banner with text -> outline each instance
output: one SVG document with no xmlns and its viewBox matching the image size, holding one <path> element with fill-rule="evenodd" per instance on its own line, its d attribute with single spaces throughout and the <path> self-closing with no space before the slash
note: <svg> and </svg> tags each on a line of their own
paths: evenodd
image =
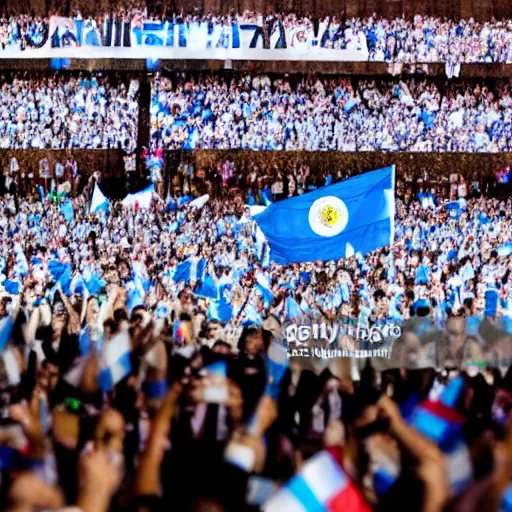
<svg viewBox="0 0 512 512">
<path fill-rule="evenodd" d="M 148 21 L 139 16 L 133 16 L 131 21 L 105 19 L 101 22 L 91 19 L 77 19 L 53 16 L 46 30 L 40 30 L 36 37 L 26 35 L 24 41 L 13 39 L 0 54 L 1 58 L 49 58 L 68 59 L 72 58 L 167 59 L 262 60 L 341 61 L 368 61 L 368 50 L 366 37 L 363 32 L 332 33 L 328 28 L 320 27 L 316 32 L 311 24 L 297 25 L 286 27 L 280 22 L 265 22 L 247 23 L 241 22 L 225 23 L 158 21 Z"/>
</svg>

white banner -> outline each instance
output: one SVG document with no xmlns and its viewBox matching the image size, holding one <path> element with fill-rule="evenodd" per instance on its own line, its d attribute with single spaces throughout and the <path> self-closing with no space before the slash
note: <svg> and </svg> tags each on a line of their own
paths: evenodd
<svg viewBox="0 0 512 512">
<path fill-rule="evenodd" d="M 112 21 L 107 19 L 99 25 L 93 20 L 83 20 L 54 16 L 50 18 L 49 30 L 39 36 L 36 44 L 29 44 L 22 50 L 18 45 L 8 45 L 1 53 L 2 58 L 108 59 L 147 59 L 156 61 L 162 59 L 259 60 L 331 61 L 368 61 L 368 51 L 366 37 L 362 32 L 348 36 L 344 39 L 342 44 L 330 45 L 330 39 L 323 33 L 315 34 L 312 26 L 295 26 L 286 29 L 279 23 L 268 26 L 269 37 L 268 48 L 264 47 L 263 27 L 259 24 L 209 25 L 203 22 L 198 23 L 151 22 L 135 18 L 132 22 Z"/>
</svg>

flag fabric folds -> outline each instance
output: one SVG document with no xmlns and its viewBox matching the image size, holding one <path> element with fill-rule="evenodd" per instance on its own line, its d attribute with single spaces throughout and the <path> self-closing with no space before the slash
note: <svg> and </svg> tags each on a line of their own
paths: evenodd
<svg viewBox="0 0 512 512">
<path fill-rule="evenodd" d="M 449 483 L 453 496 L 465 491 L 472 479 L 472 466 L 468 448 L 463 436 L 463 430 L 466 418 L 456 410 L 455 406 L 464 388 L 464 381 L 462 377 L 457 377 L 448 383 L 437 400 L 428 399 L 421 404 L 412 415 L 411 423 L 417 430 L 437 444 L 443 453 L 445 458 Z"/>
<path fill-rule="evenodd" d="M 11 338 L 13 332 L 14 326 L 14 321 L 11 314 L 1 320 L 0 321 L 0 353 L 2 353 L 6 347 Z"/>
<path fill-rule="evenodd" d="M 176 268 L 173 277 L 174 282 L 178 282 L 182 281 L 187 282 L 192 281 L 196 282 L 201 280 L 206 269 L 206 261 L 204 258 L 198 259 L 193 257 L 179 264 Z"/>
<path fill-rule="evenodd" d="M 90 214 L 100 210 L 105 209 L 108 205 L 108 200 L 99 187 L 96 183 L 94 189 L 90 207 Z"/>
<path fill-rule="evenodd" d="M 57 260 L 51 260 L 48 265 L 48 269 L 50 274 L 55 282 L 60 284 L 62 290 L 64 294 L 69 295 L 71 294 L 70 287 L 72 280 L 72 269 L 70 264 L 62 263 Z"/>
<path fill-rule="evenodd" d="M 195 293 L 198 297 L 211 298 L 209 299 L 219 300 L 220 296 L 220 292 L 217 280 L 216 278 L 209 274 L 206 274 L 200 285 Z"/>
<path fill-rule="evenodd" d="M 279 396 L 281 383 L 288 367 L 287 364 L 288 354 L 286 348 L 275 341 L 273 341 L 270 346 L 267 355 L 267 382 L 265 392 L 277 401 Z"/>
<path fill-rule="evenodd" d="M 150 209 L 152 201 L 154 192 L 154 185 L 152 185 L 141 191 L 134 194 L 128 194 L 126 198 L 120 203 L 125 207 L 135 207 L 137 204 L 139 208 L 144 209 Z"/>
<path fill-rule="evenodd" d="M 68 198 L 61 206 L 61 211 L 66 221 L 66 222 L 71 223 L 74 219 L 74 210 L 72 202 Z"/>
<path fill-rule="evenodd" d="M 263 507 L 264 512 L 369 512 L 371 509 L 355 486 L 344 473 L 332 455 L 326 451 L 322 451 L 307 461 L 302 468 L 301 472 L 291 479 L 275 494 L 267 501 Z"/>
<path fill-rule="evenodd" d="M 128 375 L 131 371 L 131 345 L 129 335 L 127 331 L 122 331 L 116 335 L 110 340 L 104 343 L 102 353 L 102 368 L 99 377 L 99 384 L 103 391 L 111 391 L 115 385 Z"/>
<path fill-rule="evenodd" d="M 1 320 L 0 321 L 0 357 L 3 361 L 3 365 L 6 373 L 7 381 L 8 385 L 13 386 L 18 385 L 21 381 L 21 370 L 19 366 L 17 358 L 12 348 L 7 346 L 10 340 L 11 340 L 14 328 L 14 319 L 12 315 L 9 315 Z"/>
<path fill-rule="evenodd" d="M 301 196 L 291 198 L 272 204 L 253 218 L 267 239 L 270 249 L 270 259 L 281 264 L 321 260 L 336 260 L 357 252 L 364 254 L 391 243 L 394 231 L 394 215 L 395 211 L 394 184 L 395 167 L 393 166 L 354 177 Z"/>
<path fill-rule="evenodd" d="M 103 280 L 98 274 L 94 273 L 90 277 L 85 283 L 88 293 L 92 295 L 98 295 L 102 288 L 106 286 L 106 281 Z"/>
<path fill-rule="evenodd" d="M 218 320 L 224 324 L 226 324 L 232 319 L 233 315 L 233 310 L 230 302 L 226 301 L 224 297 L 221 297 L 219 301 L 214 301 L 209 305 L 208 310 L 208 317 L 214 320 Z"/>
<path fill-rule="evenodd" d="M 274 299 L 274 295 L 271 289 L 270 279 L 265 275 L 259 272 L 256 276 L 256 286 L 263 299 L 264 307 L 269 309 Z"/>
<path fill-rule="evenodd" d="M 428 400 L 422 403 L 415 413 L 412 420 L 412 425 L 420 432 L 440 446 L 449 443 L 454 439 L 458 439 L 462 432 L 465 421 L 465 419 L 454 407 L 464 383 L 462 378 L 458 377 L 450 382 L 444 390 L 439 400 L 434 401 Z"/>
</svg>

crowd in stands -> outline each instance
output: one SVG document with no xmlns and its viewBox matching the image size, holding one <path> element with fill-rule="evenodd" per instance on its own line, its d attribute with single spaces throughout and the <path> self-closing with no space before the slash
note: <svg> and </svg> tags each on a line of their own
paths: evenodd
<svg viewBox="0 0 512 512">
<path fill-rule="evenodd" d="M 389 510 L 402 510 L 405 495 L 408 510 L 477 510 L 482 503 L 498 511 L 506 502 L 512 477 L 510 433 L 511 375 L 499 372 L 510 364 L 490 356 L 510 344 L 509 324 L 512 313 L 512 200 L 487 197 L 487 188 L 476 179 L 469 187 L 461 177 L 450 181 L 450 209 L 436 189 L 425 203 L 426 182 L 419 195 L 407 193 L 407 181 L 399 182 L 394 246 L 337 261 L 302 263 L 283 267 L 272 263 L 233 177 L 225 174 L 224 197 L 178 204 L 175 196 L 167 205 L 155 196 L 149 210 L 136 205 L 128 210 L 114 202 L 90 203 L 98 176 L 92 177 L 83 194 L 73 199 L 48 194 L 30 199 L 6 194 L 0 201 L 1 250 L 0 351 L 2 502 L 8 511 L 60 509 L 64 504 L 77 505 L 81 511 L 126 510 L 259 510 L 266 501 L 265 510 L 318 510 L 305 497 L 335 501 L 330 510 Z M 402 324 L 406 350 L 392 368 L 381 372 L 342 363 L 285 361 L 281 323 L 312 316 L 327 321 L 346 319 L 361 325 Z M 344 350 L 368 349 L 368 343 L 348 337 L 337 340 Z M 442 413 L 449 424 L 429 423 L 422 412 Z M 494 305 L 487 295 L 495 292 Z"/>
<path fill-rule="evenodd" d="M 430 81 L 413 79 L 389 82 L 362 80 L 355 83 L 346 78 L 305 78 L 295 81 L 286 77 L 248 76 L 234 78 L 230 81 L 215 74 L 193 78 L 157 76 L 154 81 L 151 111 L 152 137 L 155 146 L 160 140 L 169 149 L 196 149 L 305 150 L 463 152 L 497 152 L 510 150 L 512 109 L 509 82 L 497 83 L 494 90 L 482 83 L 464 85 L 440 84 Z"/>
<path fill-rule="evenodd" d="M 149 12 L 145 5 L 132 2 L 120 2 L 116 5 L 109 5 L 104 14 L 98 15 L 99 5 L 77 6 L 71 9 L 71 16 L 78 20 L 87 19 L 99 26 L 106 19 L 140 22 L 144 20 L 153 21 L 171 21 L 178 24 L 209 26 L 211 30 L 238 25 L 252 25 L 261 28 L 261 44 L 268 48 L 302 47 L 311 48 L 312 53 L 317 48 L 344 49 L 354 47 L 354 41 L 360 37 L 366 38 L 366 44 L 357 43 L 357 47 L 368 47 L 370 61 L 383 61 L 409 63 L 451 62 L 455 63 L 496 62 L 506 63 L 512 61 L 512 21 L 507 19 L 478 22 L 473 19 L 455 21 L 419 15 L 409 18 L 386 19 L 375 15 L 365 18 L 342 19 L 341 16 L 318 19 L 311 17 L 298 17 L 293 14 L 272 14 L 266 15 L 250 12 L 227 16 L 174 13 L 161 6 Z M 37 47 L 48 30 L 48 19 L 36 18 L 26 15 L 9 15 L 0 19 L 0 49 L 9 45 L 23 48 L 27 45 Z"/>
<path fill-rule="evenodd" d="M 151 110 L 151 149 L 200 149 L 301 150 L 459 152 L 510 152 L 512 104 L 510 82 L 450 84 L 415 79 L 378 83 L 374 80 L 361 80 L 355 83 L 343 77 L 329 79 L 304 77 L 295 81 L 286 77 L 246 76 L 227 80 L 217 74 L 196 78 L 154 77 Z M 48 148 L 53 149 L 94 149 L 121 148 L 131 155 L 136 150 L 139 106 L 138 80 L 123 81 L 117 77 L 95 74 L 36 76 L 21 74 L 3 76 L 0 80 L 0 149 Z"/>
<path fill-rule="evenodd" d="M 0 148 L 27 149 L 108 149 L 121 148 L 129 153 L 135 152 L 137 141 L 138 117 L 138 81 L 134 79 L 125 84 L 116 77 L 104 76 L 100 73 L 72 75 L 66 76 L 59 74 L 48 76 L 38 76 L 25 73 L 4 76 L 0 77 Z"/>
<path fill-rule="evenodd" d="M 0 17 L 0 49 L 3 50 L 13 47 L 23 50 L 28 47 L 38 47 L 46 42 L 49 29 L 49 23 L 47 18 L 37 17 L 29 15 L 22 15 L 20 16 L 6 16 Z"/>
</svg>

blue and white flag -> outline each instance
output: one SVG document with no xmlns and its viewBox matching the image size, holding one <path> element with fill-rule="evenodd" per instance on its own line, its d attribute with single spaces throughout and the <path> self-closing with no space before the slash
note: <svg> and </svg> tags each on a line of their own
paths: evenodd
<svg viewBox="0 0 512 512">
<path fill-rule="evenodd" d="M 106 281 L 103 280 L 98 274 L 94 273 L 90 277 L 85 283 L 88 292 L 92 295 L 98 295 L 102 288 L 106 286 Z"/>
<path fill-rule="evenodd" d="M 144 305 L 144 300 L 146 294 L 140 277 L 136 275 L 133 279 L 126 284 L 127 296 L 127 307 L 130 314 L 135 307 Z"/>
<path fill-rule="evenodd" d="M 268 277 L 261 273 L 258 273 L 256 277 L 257 289 L 261 294 L 263 299 L 264 307 L 269 309 L 274 299 L 274 295 L 271 289 L 271 285 Z"/>
<path fill-rule="evenodd" d="M 262 192 L 261 196 L 263 200 L 264 205 L 267 206 L 271 205 L 272 203 L 272 196 L 270 191 L 268 187 L 265 187 L 265 188 Z"/>
<path fill-rule="evenodd" d="M 195 292 L 196 296 L 208 298 L 215 300 L 220 300 L 220 295 L 219 284 L 217 278 L 208 274 L 206 274 L 199 287 Z"/>
<path fill-rule="evenodd" d="M 50 274 L 55 282 L 60 284 L 62 291 L 66 296 L 71 294 L 70 287 L 72 280 L 72 269 L 70 264 L 61 263 L 60 261 L 56 260 L 51 260 L 48 265 L 48 270 Z"/>
<path fill-rule="evenodd" d="M 110 340 L 104 343 L 102 353 L 102 368 L 100 372 L 99 379 L 100 386 L 104 392 L 112 390 L 114 386 L 128 375 L 132 369 L 130 356 L 131 354 L 131 345 L 129 335 L 127 331 L 122 331 L 116 335 Z"/>
<path fill-rule="evenodd" d="M 21 381 L 21 370 L 19 366 L 17 358 L 12 348 L 8 347 L 8 344 L 12 337 L 14 326 L 14 319 L 12 315 L 9 315 L 1 320 L 0 321 L 0 357 L 3 361 L 9 387 L 10 386 L 17 386 Z"/>
<path fill-rule="evenodd" d="M 81 330 L 79 334 L 79 344 L 80 356 L 84 357 L 89 355 L 93 346 L 96 350 L 100 351 L 102 346 L 101 342 L 102 338 L 99 338 L 96 342 L 91 338 L 90 333 L 89 326 L 84 326 Z"/>
<path fill-rule="evenodd" d="M 461 269 L 460 276 L 463 284 L 464 284 L 468 281 L 475 278 L 475 274 L 473 266 L 470 261 L 467 261 L 463 268 Z"/>
<path fill-rule="evenodd" d="M 74 218 L 74 211 L 72 201 L 68 199 L 68 200 L 63 203 L 60 208 L 61 211 L 66 221 L 66 222 L 70 223 L 73 222 Z"/>
<path fill-rule="evenodd" d="M 222 295 L 220 301 L 214 301 L 209 305 L 207 315 L 208 313 L 208 318 L 222 322 L 223 324 L 227 324 L 233 316 L 233 310 L 230 302 L 226 301 Z"/>
<path fill-rule="evenodd" d="M 512 254 L 512 243 L 508 242 L 498 248 L 497 251 L 499 257 L 505 258 Z"/>
<path fill-rule="evenodd" d="M 454 201 L 449 203 L 448 202 L 445 206 L 445 207 L 448 212 L 449 216 L 454 219 L 458 219 L 462 213 L 463 211 L 459 202 L 458 201 Z"/>
<path fill-rule="evenodd" d="M 335 260 L 346 257 L 349 246 L 352 254 L 358 252 L 365 254 L 383 246 L 390 245 L 393 239 L 395 206 L 394 187 L 395 168 L 393 166 L 358 176 L 304 195 L 287 199 L 271 205 L 254 218 L 268 241 L 271 250 L 270 259 L 280 264 L 321 260 Z"/>
<path fill-rule="evenodd" d="M 0 355 L 6 347 L 12 336 L 13 331 L 14 327 L 14 321 L 11 314 L 1 320 L 0 321 Z"/>
<path fill-rule="evenodd" d="M 15 278 L 19 278 L 28 275 L 29 271 L 29 267 L 27 259 L 23 251 L 20 249 L 16 251 L 14 271 Z"/>
<path fill-rule="evenodd" d="M 123 200 L 121 204 L 125 207 L 135 207 L 137 204 L 139 208 L 144 209 L 149 209 L 151 206 L 154 193 L 154 185 L 152 185 L 134 194 L 129 194 Z"/>
<path fill-rule="evenodd" d="M 265 393 L 269 395 L 276 400 L 277 400 L 279 396 L 281 383 L 287 368 L 288 353 L 286 348 L 275 341 L 271 342 L 267 355 L 267 383 Z"/>
<path fill-rule="evenodd" d="M 73 294 L 83 294 L 86 288 L 85 282 L 82 275 L 80 273 L 76 273 L 73 277 L 70 284 L 70 293 Z"/>
<path fill-rule="evenodd" d="M 286 297 L 284 307 L 284 315 L 286 319 L 293 320 L 303 315 L 303 311 L 297 301 L 291 297 Z"/>
<path fill-rule="evenodd" d="M 261 326 L 263 322 L 261 315 L 257 311 L 253 304 L 248 303 L 245 307 L 241 313 L 241 319 L 240 324 L 244 326 L 252 325 Z"/>
<path fill-rule="evenodd" d="M 93 213 L 97 211 L 107 209 L 108 207 L 108 200 L 99 187 L 96 183 L 95 186 L 91 202 L 90 209 L 90 213 Z"/>
<path fill-rule="evenodd" d="M 174 282 L 184 281 L 185 283 L 189 281 L 196 281 L 202 280 L 204 273 L 206 269 L 206 260 L 203 258 L 199 259 L 192 257 L 177 265 L 173 278 Z"/>
</svg>

